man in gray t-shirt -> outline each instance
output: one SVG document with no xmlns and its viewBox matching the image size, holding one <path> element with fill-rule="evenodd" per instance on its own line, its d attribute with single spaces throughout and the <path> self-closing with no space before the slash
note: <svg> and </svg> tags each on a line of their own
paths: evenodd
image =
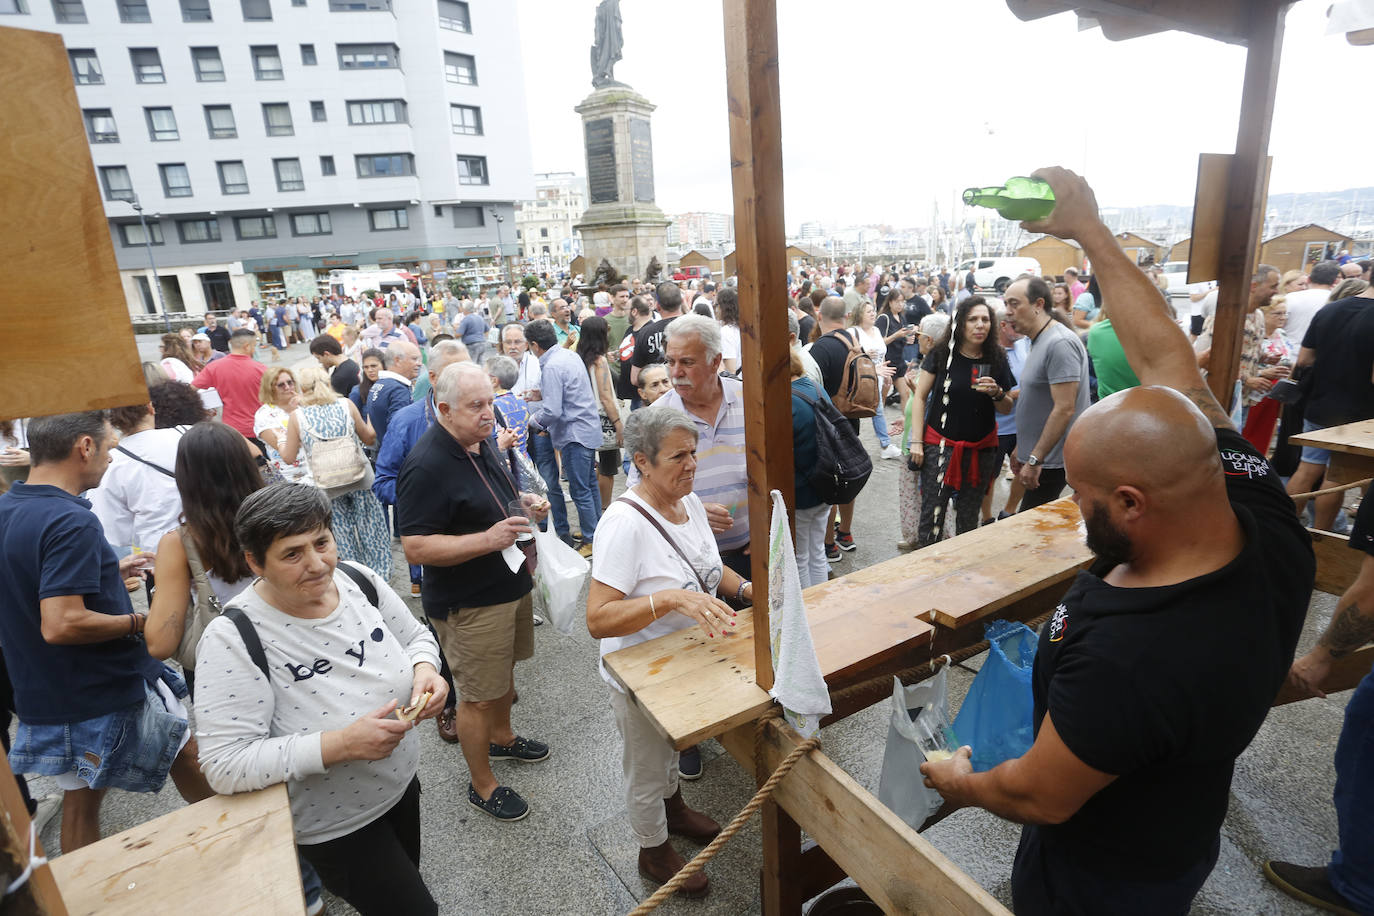
<svg viewBox="0 0 1374 916">
<path fill-rule="evenodd" d="M 1004 304 L 1016 330 L 1031 339 L 1031 348 L 1018 379 L 1020 391 L 1016 407 L 1017 457 L 1022 463 L 1020 478 L 1027 491 L 1020 505 L 1022 512 L 1058 498 L 1066 485 L 1062 445 L 1074 420 L 1089 406 L 1089 357 L 1078 335 L 1049 315 L 1050 287 L 1038 276 L 1016 280 L 1004 293 Z"/>
</svg>

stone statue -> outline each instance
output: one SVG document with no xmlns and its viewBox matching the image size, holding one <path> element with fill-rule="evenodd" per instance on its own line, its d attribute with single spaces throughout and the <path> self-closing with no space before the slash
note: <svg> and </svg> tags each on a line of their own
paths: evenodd
<svg viewBox="0 0 1374 916">
<path fill-rule="evenodd" d="M 620 275 L 607 258 L 603 258 L 597 268 L 592 284 L 594 286 L 598 286 L 603 283 L 609 286 L 620 282 Z"/>
<path fill-rule="evenodd" d="M 650 261 L 646 271 L 645 278 L 646 283 L 657 285 L 662 279 L 662 274 L 663 268 L 657 257 L 653 256 Z"/>
<path fill-rule="evenodd" d="M 625 85 L 614 80 L 613 73 L 614 64 L 621 59 L 623 40 L 619 7 L 619 0 L 600 0 L 596 13 L 594 43 L 590 50 L 593 87 L 598 88 Z"/>
</svg>

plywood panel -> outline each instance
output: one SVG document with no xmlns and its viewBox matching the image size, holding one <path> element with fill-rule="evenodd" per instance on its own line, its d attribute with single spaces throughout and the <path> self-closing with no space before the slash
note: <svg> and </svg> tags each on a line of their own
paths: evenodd
<svg viewBox="0 0 1374 916">
<path fill-rule="evenodd" d="M 1315 430 L 1290 437 L 1290 443 L 1327 449 L 1332 451 L 1370 457 L 1374 457 L 1374 420 L 1364 420 L 1338 426 Z"/>
<path fill-rule="evenodd" d="M 58 34 L 0 27 L 0 193 L 4 216 L 0 221 L 0 264 L 4 264 L 7 295 L 0 300 L 0 387 L 0 420 L 144 403 L 148 397 L 64 44 Z"/>
</svg>

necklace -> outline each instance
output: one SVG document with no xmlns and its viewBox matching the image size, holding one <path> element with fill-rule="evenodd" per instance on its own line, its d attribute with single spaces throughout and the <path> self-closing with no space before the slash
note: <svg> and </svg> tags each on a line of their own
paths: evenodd
<svg viewBox="0 0 1374 916">
<path fill-rule="evenodd" d="M 1031 338 L 1031 343 L 1033 344 L 1048 325 L 1052 323 L 1055 319 L 1051 316 L 1047 316 L 1046 320 Z"/>
</svg>

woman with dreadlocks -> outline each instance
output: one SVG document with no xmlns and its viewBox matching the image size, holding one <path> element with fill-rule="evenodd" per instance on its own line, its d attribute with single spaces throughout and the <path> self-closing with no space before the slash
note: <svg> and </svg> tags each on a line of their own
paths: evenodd
<svg viewBox="0 0 1374 916">
<path fill-rule="evenodd" d="M 977 528 L 982 497 L 995 478 L 998 440 L 995 413 L 1009 413 L 1014 403 L 1005 393 L 1016 384 L 993 327 L 991 308 L 981 296 L 970 296 L 960 303 L 950 328 L 923 361 L 917 377 L 917 389 L 912 408 L 912 435 L 911 462 L 921 468 L 922 503 L 917 546 L 921 548 L 937 541 L 943 531 L 943 517 L 949 501 L 953 499 L 957 534 Z M 920 431 L 924 448 L 917 449 L 914 436 Z"/>
</svg>

